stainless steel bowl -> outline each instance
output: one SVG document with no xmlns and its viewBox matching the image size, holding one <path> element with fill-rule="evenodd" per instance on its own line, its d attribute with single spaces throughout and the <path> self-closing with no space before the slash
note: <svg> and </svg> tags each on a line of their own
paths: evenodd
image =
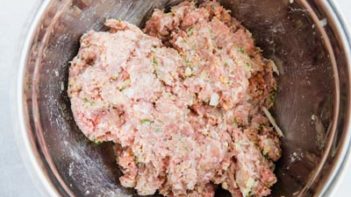
<svg viewBox="0 0 351 197">
<path fill-rule="evenodd" d="M 276 166 L 278 182 L 273 189 L 273 196 L 320 196 L 330 194 L 334 189 L 343 170 L 343 165 L 349 154 L 351 133 L 350 124 L 350 36 L 340 15 L 332 1 L 292 0 L 220 0 L 220 2 L 252 32 L 258 45 L 263 49 L 265 56 L 275 60 L 280 70 L 278 95 L 274 110 L 275 117 L 286 135 L 283 139 L 283 156 Z M 79 37 L 89 29 L 102 30 L 105 18 L 119 18 L 141 26 L 154 8 L 167 8 L 180 0 L 69 0 L 55 1 L 44 1 L 29 32 L 21 60 L 21 70 L 18 76 L 16 118 L 19 128 L 19 143 L 26 152 L 25 158 L 38 183 L 46 195 L 57 196 L 126 196 L 135 195 L 134 191 L 122 188 L 118 182 L 120 172 L 115 164 L 115 158 L 110 143 L 97 146 L 89 142 L 78 129 L 72 117 L 69 100 L 66 93 L 69 61 L 76 55 L 79 44 Z M 218 191 L 216 196 L 226 196 L 225 192 Z"/>
</svg>

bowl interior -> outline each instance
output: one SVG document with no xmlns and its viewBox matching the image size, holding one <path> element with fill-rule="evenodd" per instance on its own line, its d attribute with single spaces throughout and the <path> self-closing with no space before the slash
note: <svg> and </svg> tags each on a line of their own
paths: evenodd
<svg viewBox="0 0 351 197">
<path fill-rule="evenodd" d="M 179 0 L 118 0 L 97 0 L 50 1 L 40 20 L 32 41 L 32 47 L 28 53 L 25 74 L 24 92 L 26 97 L 25 106 L 28 110 L 28 129 L 34 136 L 46 172 L 58 190 L 62 195 L 91 196 L 126 196 L 135 195 L 134 190 L 122 188 L 118 182 L 120 172 L 115 162 L 112 144 L 106 143 L 98 146 L 88 141 L 79 130 L 73 119 L 67 94 L 68 62 L 77 54 L 80 36 L 91 29 L 104 30 L 103 23 L 107 18 L 118 18 L 142 26 L 154 8 L 166 8 L 179 2 Z M 277 164 L 276 171 L 278 182 L 273 189 L 273 196 L 290 196 L 308 187 L 304 194 L 311 195 L 321 192 L 317 189 L 325 184 L 322 177 L 328 177 L 328 171 L 319 169 L 323 156 L 329 153 L 329 144 L 336 123 L 338 86 L 338 72 L 333 66 L 332 57 L 324 45 L 325 41 L 311 17 L 311 13 L 304 7 L 307 1 L 296 1 L 292 4 L 287 0 L 221 0 L 222 5 L 232 11 L 232 15 L 238 18 L 252 33 L 258 46 L 263 49 L 264 56 L 275 61 L 280 71 L 277 98 L 273 112 L 279 125 L 286 134 L 282 140 L 283 156 Z M 327 23 L 328 36 L 334 51 L 341 50 L 332 28 Z M 311 7 L 320 18 L 328 17 L 317 4 L 309 3 Z M 345 63 L 345 57 L 339 54 L 337 63 L 340 70 Z M 229 195 L 220 191 L 215 195 L 220 196 Z"/>
</svg>

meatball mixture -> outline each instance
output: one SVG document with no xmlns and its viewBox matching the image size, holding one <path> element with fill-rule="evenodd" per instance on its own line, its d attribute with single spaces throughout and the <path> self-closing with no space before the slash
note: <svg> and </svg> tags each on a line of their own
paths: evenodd
<svg viewBox="0 0 351 197">
<path fill-rule="evenodd" d="M 245 196 L 266 196 L 270 194 L 270 187 L 278 180 L 274 174 L 274 163 L 281 155 L 279 134 L 264 114 L 273 104 L 276 82 L 273 75 L 274 62 L 263 57 L 259 48 L 255 47 L 253 39 L 249 31 L 245 28 L 215 1 L 207 1 L 197 6 L 192 2 L 186 1 L 174 7 L 167 13 L 161 10 L 155 10 L 143 31 L 129 23 L 111 19 L 106 21 L 106 26 L 110 28 L 108 32 L 100 32 L 90 31 L 82 36 L 80 49 L 77 56 L 72 60 L 69 72 L 69 85 L 68 92 L 75 121 L 83 133 L 91 140 L 97 142 L 111 141 L 115 143 L 117 162 L 123 173 L 120 182 L 124 187 L 135 188 L 139 195 L 151 195 L 157 192 L 165 196 L 213 197 L 216 188 L 220 186 L 230 192 L 234 197 Z"/>
</svg>

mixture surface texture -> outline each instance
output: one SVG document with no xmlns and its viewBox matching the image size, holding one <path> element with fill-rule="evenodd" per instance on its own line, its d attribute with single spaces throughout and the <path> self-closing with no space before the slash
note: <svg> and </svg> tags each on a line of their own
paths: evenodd
<svg viewBox="0 0 351 197">
<path fill-rule="evenodd" d="M 250 32 L 246 29 L 223 8 L 216 2 L 209 1 L 197 6 L 191 2 L 185 2 L 173 7 L 169 13 L 156 9 L 143 30 L 129 23 L 111 19 L 106 21 L 106 26 L 111 29 L 107 32 L 90 31 L 82 36 L 80 49 L 77 56 L 72 60 L 69 72 L 69 85 L 68 92 L 75 121 L 83 133 L 91 140 L 97 142 L 111 141 L 115 143 L 117 162 L 123 173 L 120 182 L 124 187 L 135 188 L 139 195 L 151 195 L 157 192 L 166 196 L 175 196 L 212 197 L 218 185 L 229 191 L 234 197 L 245 196 L 266 196 L 270 194 L 270 188 L 277 180 L 274 174 L 274 162 L 281 157 L 280 138 L 265 113 L 273 104 L 276 83 L 273 73 L 275 66 L 273 61 L 263 58 L 260 49 L 256 47 Z"/>
</svg>

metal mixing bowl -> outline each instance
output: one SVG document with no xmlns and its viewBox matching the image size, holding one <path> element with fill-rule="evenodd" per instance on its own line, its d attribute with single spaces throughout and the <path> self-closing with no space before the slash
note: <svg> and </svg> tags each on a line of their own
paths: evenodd
<svg viewBox="0 0 351 197">
<path fill-rule="evenodd" d="M 274 59 L 280 70 L 278 95 L 273 112 L 277 121 L 285 133 L 283 140 L 283 156 L 277 164 L 276 171 L 278 182 L 273 188 L 273 196 L 286 196 L 299 195 L 304 196 L 325 195 L 333 191 L 338 178 L 343 171 L 343 167 L 350 145 L 350 39 L 342 19 L 332 1 L 294 0 L 220 0 L 223 6 L 232 11 L 233 16 L 237 17 L 252 32 L 258 46 L 262 48 L 265 56 Z M 23 55 L 21 59 L 21 70 L 18 78 L 17 101 L 17 123 L 19 127 L 19 144 L 26 152 L 25 160 L 46 195 L 55 196 L 125 196 L 136 195 L 132 190 L 122 188 L 118 181 L 120 173 L 110 144 L 106 143 L 98 146 L 88 141 L 79 130 L 72 117 L 69 100 L 66 93 L 69 61 L 76 55 L 79 45 L 79 37 L 89 29 L 104 30 L 103 23 L 107 18 L 118 18 L 142 26 L 154 8 L 168 8 L 180 0 L 53 0 L 44 2 L 34 21 L 23 49 Z M 215 196 L 225 196 L 229 194 L 219 191 Z"/>
</svg>

